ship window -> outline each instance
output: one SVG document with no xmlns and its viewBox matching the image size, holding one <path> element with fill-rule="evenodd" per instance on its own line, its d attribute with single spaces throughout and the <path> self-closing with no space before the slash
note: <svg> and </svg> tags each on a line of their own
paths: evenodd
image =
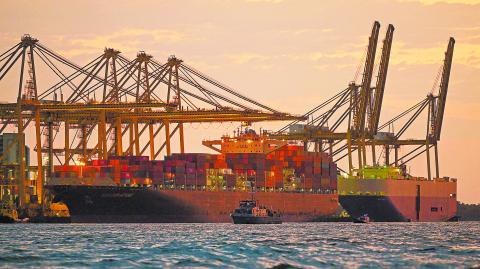
<svg viewBox="0 0 480 269">
<path fill-rule="evenodd" d="M 438 208 L 436 207 L 431 207 L 431 212 L 437 212 L 438 210 Z"/>
</svg>

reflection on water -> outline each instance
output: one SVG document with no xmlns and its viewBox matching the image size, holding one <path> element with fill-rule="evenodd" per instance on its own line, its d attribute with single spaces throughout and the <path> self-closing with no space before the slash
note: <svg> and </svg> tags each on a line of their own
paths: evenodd
<svg viewBox="0 0 480 269">
<path fill-rule="evenodd" d="M 88 267 L 109 268 L 206 267 L 275 268 L 358 267 L 480 267 L 480 222 L 460 222 L 456 223 L 381 223 L 363 224 L 341 223 L 290 223 L 279 225 L 188 224 L 22 224 L 0 225 L 0 267 L 36 268 L 43 267 Z"/>
</svg>

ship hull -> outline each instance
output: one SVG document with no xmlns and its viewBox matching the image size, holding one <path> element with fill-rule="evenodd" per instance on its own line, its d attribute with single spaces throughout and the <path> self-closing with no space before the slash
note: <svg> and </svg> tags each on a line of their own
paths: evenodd
<svg viewBox="0 0 480 269">
<path fill-rule="evenodd" d="M 15 221 L 14 219 L 8 216 L 6 216 L 0 215 L 0 223 L 14 223 Z"/>
<path fill-rule="evenodd" d="M 373 196 L 351 195 L 346 196 L 339 196 L 339 201 L 342 206 L 354 219 L 358 219 L 361 215 L 367 214 L 373 221 L 380 222 L 403 222 L 409 220 L 399 212 L 396 207 L 394 203 L 388 197 L 382 196 Z"/>
<path fill-rule="evenodd" d="M 233 223 L 236 224 L 281 224 L 282 222 L 281 218 L 277 217 L 272 218 L 264 217 L 260 217 L 242 216 L 232 216 Z"/>
<path fill-rule="evenodd" d="M 340 193 L 339 197 L 339 201 L 343 208 L 355 219 L 367 213 L 371 221 L 380 222 L 405 222 L 410 221 L 431 222 L 448 221 L 454 218 L 456 214 L 456 182 L 452 181 L 440 181 L 387 179 L 340 179 L 338 188 Z"/>
<path fill-rule="evenodd" d="M 220 222 L 232 222 L 230 214 L 238 205 L 241 200 L 251 199 L 251 194 L 247 192 L 233 191 L 172 190 L 136 187 L 83 186 L 60 185 L 46 187 L 55 195 L 55 201 L 61 201 L 68 206 L 72 222 L 81 223 L 193 223 Z M 255 199 L 261 203 L 282 213 L 282 220 L 286 222 L 306 222 L 332 215 L 338 210 L 338 196 L 333 194 L 298 193 L 287 192 L 256 192 Z"/>
</svg>

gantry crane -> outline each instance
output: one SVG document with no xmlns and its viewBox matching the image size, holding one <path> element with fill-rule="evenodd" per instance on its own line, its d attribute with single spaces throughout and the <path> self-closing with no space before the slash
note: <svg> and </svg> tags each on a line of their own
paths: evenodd
<svg viewBox="0 0 480 269">
<path fill-rule="evenodd" d="M 36 193 L 39 203 L 42 203 L 44 178 L 42 159 L 42 152 L 47 154 L 47 178 L 52 175 L 54 161 L 64 165 L 78 160 L 84 162 L 92 158 L 105 159 L 110 155 L 143 155 L 148 148 L 150 159 L 158 158 L 163 149 L 169 156 L 172 150 L 170 142 L 173 135 L 178 131 L 180 138 L 180 152 L 184 152 L 184 123 L 201 122 L 236 122 L 249 123 L 263 121 L 305 119 L 302 117 L 280 112 L 252 99 L 196 70 L 174 56 L 170 57 L 166 63 L 160 63 L 142 50 L 133 61 L 123 57 L 119 51 L 108 48 L 99 56 L 84 66 L 79 66 L 51 50 L 34 38 L 24 35 L 19 43 L 0 55 L 0 82 L 20 59 L 18 93 L 16 102 L 0 104 L 1 134 L 8 126 L 17 125 L 17 138 L 8 145 L 4 145 L 1 161 L 12 147 L 18 147 L 18 165 L 16 176 L 20 208 L 26 205 L 25 188 L 26 184 L 25 149 L 25 131 L 31 122 L 35 123 L 36 144 L 35 146 L 38 162 Z M 38 59 L 46 69 L 61 80 L 51 86 L 38 85 Z M 55 148 L 55 138 L 59 138 L 60 125 L 64 125 L 64 140 L 61 148 Z M 158 147 L 159 133 L 164 128 L 165 138 Z M 141 137 L 148 130 L 147 144 L 141 145 Z M 28 89 L 24 91 L 25 71 L 29 74 L 27 79 Z M 42 136 L 46 135 L 47 146 L 42 143 Z M 128 138 L 127 147 L 124 146 L 124 138 Z M 98 136 L 95 142 L 93 138 L 95 131 Z M 48 76 L 42 72 L 40 79 Z M 28 65 L 24 63 L 28 56 Z M 76 135 L 71 137 L 72 130 Z M 171 124 L 176 125 L 172 130 Z"/>
<path fill-rule="evenodd" d="M 386 36 L 383 42 L 382 55 L 378 72 L 376 86 L 372 89 L 371 84 L 375 62 L 375 56 L 380 26 L 379 22 L 375 21 L 372 28 L 366 52 L 362 82 L 358 85 L 353 82 L 346 88 L 320 105 L 307 112 L 304 116 L 309 118 L 324 108 L 328 108 L 326 111 L 315 117 L 304 126 L 304 130 L 293 132 L 287 132 L 293 126 L 301 122 L 299 121 L 294 121 L 270 136 L 290 140 L 302 140 L 306 146 L 311 141 L 315 142 L 315 151 L 327 149 L 332 156 L 335 152 L 344 151 L 348 147 L 350 151 L 360 148 L 359 153 L 359 166 L 366 162 L 366 155 L 365 144 L 361 142 L 371 138 L 375 135 L 378 124 L 386 81 L 390 53 L 393 37 L 394 27 L 390 24 L 387 30 Z M 343 145 L 334 151 L 333 147 L 347 140 L 348 137 L 350 142 Z M 346 130 L 342 131 L 337 131 L 340 126 L 346 122 Z M 318 142 L 325 140 L 328 144 L 325 148 Z M 329 126 L 328 124 L 333 118 L 334 122 Z M 350 157 L 350 169 L 352 168 L 351 159 Z M 334 118 L 335 114 L 339 117 Z"/>
<path fill-rule="evenodd" d="M 385 39 L 383 40 L 382 53 L 379 66 L 376 84 L 374 90 L 373 96 L 372 98 L 373 102 L 370 102 L 368 112 L 369 110 L 367 121 L 368 121 L 367 130 L 367 134 L 369 138 L 373 138 L 377 134 L 384 94 L 388 70 L 391 49 L 393 38 L 394 27 L 390 24 L 388 26 Z M 375 145 L 372 145 L 372 156 L 373 164 L 375 164 L 376 156 Z"/>
<path fill-rule="evenodd" d="M 398 166 L 400 162 L 404 164 L 426 152 L 428 180 L 432 178 L 431 171 L 430 148 L 434 148 L 435 174 L 436 178 L 440 177 L 438 154 L 438 144 L 440 138 L 445 108 L 452 62 L 455 40 L 451 36 L 446 50 L 442 68 L 440 83 L 437 95 L 430 93 L 421 101 L 380 126 L 378 130 L 383 130 L 404 117 L 410 116 L 397 132 L 389 136 L 379 137 L 369 142 L 370 144 L 374 143 L 378 145 L 384 145 L 387 150 L 385 152 L 385 164 Z M 427 110 L 427 125 L 425 138 L 420 139 L 402 139 L 403 134 L 406 132 L 425 110 Z M 410 151 L 403 156 L 398 157 L 398 150 L 400 146 L 414 146 L 414 149 Z M 395 160 L 391 162 L 389 156 L 389 147 L 394 146 Z"/>
<path fill-rule="evenodd" d="M 352 95 L 352 100 L 351 104 L 352 108 L 352 120 L 349 126 L 349 132 L 359 139 L 358 148 L 358 159 L 360 169 L 366 162 L 366 151 L 364 141 L 366 138 L 366 132 L 365 125 L 366 125 L 368 109 L 370 105 L 372 92 L 371 85 L 375 61 L 376 48 L 377 44 L 380 25 L 378 22 L 375 22 L 370 36 L 369 41 L 361 86 L 359 93 L 354 92 Z"/>
<path fill-rule="evenodd" d="M 372 150 L 372 165 L 378 165 L 376 153 L 376 147 L 383 147 L 385 158 L 385 165 L 393 165 L 398 166 L 406 163 L 426 152 L 428 178 L 431 179 L 430 164 L 430 148 L 434 147 L 435 153 L 436 178 L 439 177 L 438 153 L 437 144 L 440 137 L 449 79 L 455 41 L 451 37 L 445 55 L 438 95 L 429 94 L 425 99 L 380 126 L 379 124 L 388 70 L 388 66 L 393 38 L 394 28 L 392 24 L 388 26 L 383 44 L 381 57 L 378 70 L 377 80 L 374 89 L 370 85 L 373 69 L 375 47 L 374 42 L 378 36 L 379 23 L 375 21 L 369 40 L 361 85 L 350 83 L 348 87 L 315 108 L 303 115 L 310 119 L 314 114 L 330 105 L 331 107 L 316 117 L 308 121 L 301 131 L 287 132 L 294 126 L 302 121 L 298 120 L 292 122 L 269 136 L 289 140 L 303 141 L 306 145 L 309 141 L 317 142 L 322 139 L 328 141 L 328 146 L 323 148 L 315 146 L 315 150 L 327 150 L 336 162 L 348 156 L 349 173 L 353 172 L 353 151 L 358 150 L 358 171 L 360 178 L 362 169 L 367 163 L 366 147 L 370 146 Z M 423 111 L 428 108 L 427 137 L 420 139 L 402 139 L 402 136 Z M 383 131 L 409 114 L 414 114 L 399 129 L 396 133 Z M 399 149 L 404 146 L 417 146 L 412 150 L 399 157 Z M 349 122 L 345 131 L 338 131 L 339 127 L 347 117 Z M 393 147 L 395 155 L 394 162 L 390 162 L 390 151 Z M 337 111 L 347 106 L 336 119 L 332 117 Z M 333 118 L 334 123 L 329 127 L 327 122 Z M 339 147 L 333 149 L 334 145 Z"/>
<path fill-rule="evenodd" d="M 390 166 L 391 165 L 397 166 L 404 165 L 426 152 L 428 180 L 432 179 L 430 164 L 430 150 L 433 146 L 435 155 L 435 176 L 439 179 L 438 145 L 446 100 L 446 96 L 448 89 L 448 85 L 453 56 L 453 52 L 455 40 L 451 37 L 444 58 L 438 95 L 429 94 L 426 98 L 381 125 L 377 129 L 377 135 L 365 141 L 366 145 L 371 146 L 373 150 L 373 154 L 375 154 L 374 146 L 380 146 L 384 147 L 385 153 L 385 161 L 384 165 Z M 425 110 L 428 110 L 427 125 L 427 131 L 425 138 L 415 139 L 404 139 L 402 138 L 406 132 Z M 406 120 L 396 132 L 383 132 L 395 123 L 399 122 L 403 118 L 407 118 Z M 341 148 L 334 152 L 334 156 L 341 153 L 344 154 L 335 160 L 337 161 L 347 156 L 351 159 L 351 152 L 343 153 L 343 149 Z M 413 145 L 414 148 L 403 155 L 399 157 L 399 148 Z M 393 146 L 394 152 L 394 161 L 390 161 L 390 151 Z"/>
</svg>

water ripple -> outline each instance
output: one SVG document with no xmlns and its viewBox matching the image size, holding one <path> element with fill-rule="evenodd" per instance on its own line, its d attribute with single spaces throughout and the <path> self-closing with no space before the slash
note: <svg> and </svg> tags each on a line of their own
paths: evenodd
<svg viewBox="0 0 480 269">
<path fill-rule="evenodd" d="M 360 225 L 348 223 L 305 223 L 274 225 L 190 224 L 26 224 L 0 225 L 0 268 L 146 268 L 292 268 L 376 268 L 380 267 L 439 268 L 479 268 L 480 261 L 480 222 L 460 222 L 458 223 L 377 223 L 366 225 Z"/>
</svg>

